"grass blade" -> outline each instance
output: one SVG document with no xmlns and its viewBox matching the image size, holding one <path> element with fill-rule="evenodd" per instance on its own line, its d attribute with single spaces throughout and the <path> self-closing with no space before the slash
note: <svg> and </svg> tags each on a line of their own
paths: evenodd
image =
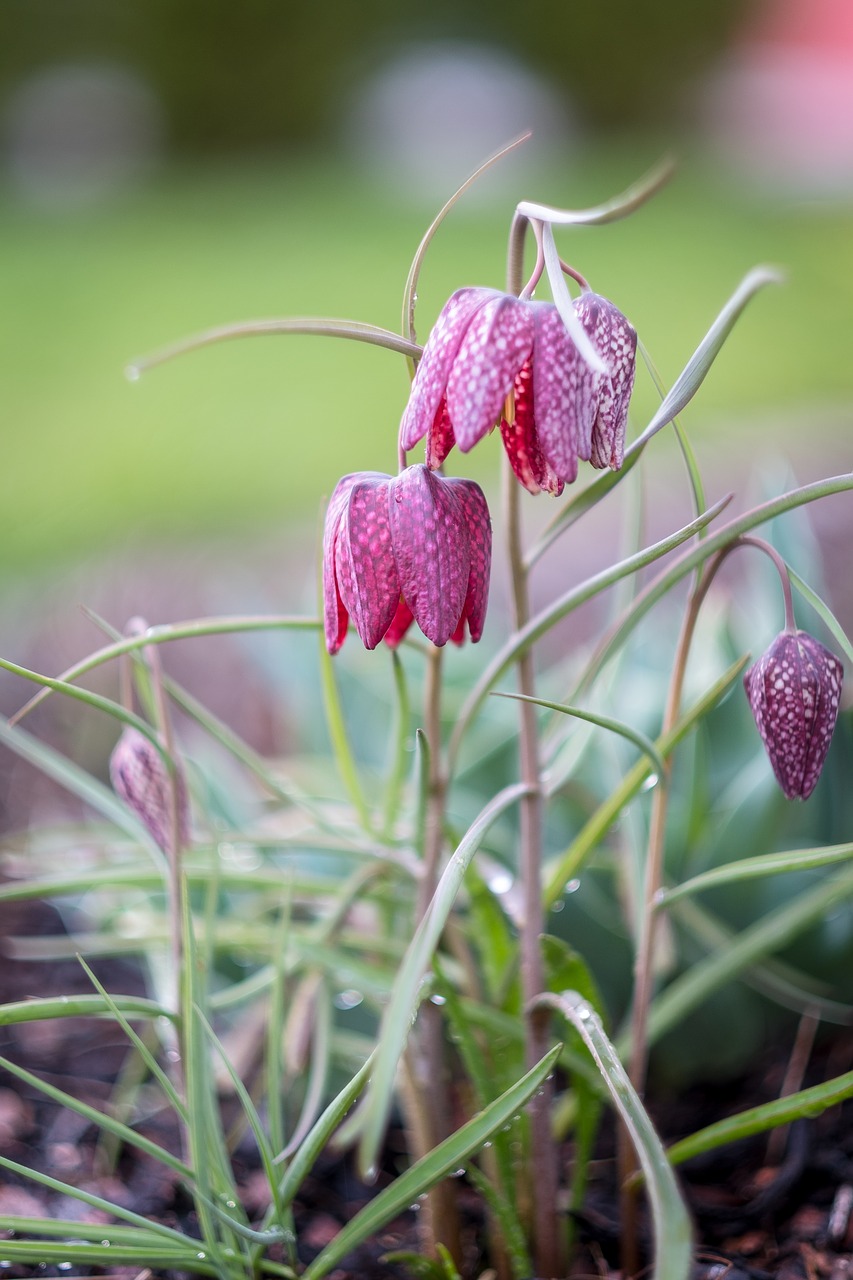
<svg viewBox="0 0 853 1280">
<path fill-rule="evenodd" d="M 343 1142 L 361 1133 L 359 1157 L 362 1174 L 368 1173 L 374 1165 L 392 1100 L 397 1065 L 420 1001 L 424 978 L 463 880 L 466 869 L 492 823 L 527 792 L 524 784 L 514 784 L 498 793 L 469 828 L 444 870 L 432 899 L 417 929 L 400 967 L 380 1028 L 376 1059 L 368 1093 L 358 1114 L 347 1123 L 341 1136 Z"/>
<path fill-rule="evenodd" d="M 616 1109 L 629 1132 L 643 1171 L 653 1219 L 655 1239 L 655 1258 L 652 1280 L 686 1280 L 690 1273 L 692 1254 L 690 1221 L 669 1161 L 658 1136 L 613 1046 L 605 1034 L 599 1018 L 587 1001 L 575 992 L 564 992 L 558 995 L 545 994 L 537 998 L 536 1004 L 551 1007 L 561 1013 L 579 1032 L 596 1063 Z"/>
<path fill-rule="evenodd" d="M 715 867 L 675 886 L 664 890 L 659 894 L 655 904 L 657 908 L 665 907 L 683 897 L 728 883 L 787 872 L 808 870 L 850 860 L 853 856 L 853 842 L 837 845 L 788 851 L 745 858 L 741 860 Z"/>
<path fill-rule="evenodd" d="M 411 1204 L 438 1182 L 462 1165 L 490 1139 L 494 1133 L 515 1116 L 552 1071 L 561 1047 L 556 1045 L 537 1065 L 483 1111 L 409 1168 L 354 1217 L 306 1269 L 302 1280 L 320 1280 L 351 1250 Z"/>
</svg>

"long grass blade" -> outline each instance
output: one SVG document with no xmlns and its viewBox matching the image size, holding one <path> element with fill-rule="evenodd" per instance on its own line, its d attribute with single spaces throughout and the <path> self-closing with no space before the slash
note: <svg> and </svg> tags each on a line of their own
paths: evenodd
<svg viewBox="0 0 853 1280">
<path fill-rule="evenodd" d="M 561 1049 L 557 1045 L 538 1064 L 485 1109 L 403 1173 L 353 1218 L 306 1269 L 303 1280 L 320 1280 L 351 1250 L 374 1233 L 450 1173 L 464 1164 L 475 1153 L 508 1121 L 512 1119 L 541 1085 L 553 1068 Z"/>
<path fill-rule="evenodd" d="M 728 494 L 696 519 L 667 537 L 591 577 L 561 596 L 537 614 L 508 640 L 492 659 L 472 689 L 459 712 L 448 750 L 448 757 L 452 767 L 467 728 L 495 683 L 522 656 L 559 621 L 581 605 L 604 590 L 657 560 L 693 537 L 703 528 L 714 520 L 732 499 Z"/>
<path fill-rule="evenodd" d="M 135 816 L 130 809 L 119 801 L 111 791 L 71 761 L 22 729 L 10 727 L 0 718 L 0 741 L 12 750 L 112 822 L 146 850 L 165 877 L 166 863 L 162 851 L 153 839 L 145 826 Z M 151 736 L 150 726 L 145 726 L 146 735 Z"/>
<path fill-rule="evenodd" d="M 462 883 L 467 867 L 491 825 L 526 793 L 526 785 L 514 784 L 498 793 L 470 826 L 448 863 L 402 962 L 380 1027 L 376 1059 L 368 1092 L 359 1111 L 344 1127 L 340 1140 L 347 1141 L 360 1134 L 359 1160 L 362 1174 L 367 1176 L 374 1166 L 393 1096 L 397 1066 L 420 1002 L 424 978 Z"/>
<path fill-rule="evenodd" d="M 829 1108 L 838 1105 L 853 1096 L 853 1070 L 825 1082 L 727 1117 L 704 1128 L 671 1145 L 666 1152 L 671 1165 L 680 1164 L 697 1156 L 799 1119 L 816 1117 Z"/>
<path fill-rule="evenodd" d="M 655 1240 L 654 1280 L 686 1280 L 690 1273 L 692 1254 L 690 1221 L 670 1164 L 661 1142 L 613 1046 L 607 1037 L 598 1016 L 588 1002 L 576 992 L 564 992 L 558 995 L 544 994 L 537 998 L 536 1004 L 557 1009 L 579 1032 L 597 1065 L 614 1105 L 630 1135 L 643 1171 L 652 1212 Z"/>
<path fill-rule="evenodd" d="M 698 893 L 704 890 L 735 882 L 788 872 L 803 871 L 850 861 L 853 856 L 853 842 L 836 845 L 796 850 L 750 857 L 716 867 L 660 892 L 655 903 L 656 909 L 664 908 L 681 898 Z"/>
</svg>

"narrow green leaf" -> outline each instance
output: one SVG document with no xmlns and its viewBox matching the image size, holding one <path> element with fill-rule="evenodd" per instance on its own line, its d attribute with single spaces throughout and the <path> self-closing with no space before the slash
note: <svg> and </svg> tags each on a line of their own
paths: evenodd
<svg viewBox="0 0 853 1280">
<path fill-rule="evenodd" d="M 175 1019 L 175 1012 L 152 1000 L 143 997 L 121 996 L 113 997 L 109 1003 L 100 995 L 74 995 L 56 997 L 36 998 L 0 1005 L 0 1026 L 65 1017 L 107 1015 L 113 1013 L 113 1006 L 133 1017 L 162 1018 Z"/>
<path fill-rule="evenodd" d="M 527 131 L 494 153 L 470 175 L 445 203 L 433 220 L 422 238 L 410 267 L 404 290 L 402 325 L 403 332 L 415 343 L 414 314 L 419 276 L 427 250 L 435 234 L 445 218 L 459 200 L 479 178 L 483 174 L 497 162 L 530 138 L 531 134 Z M 412 365 L 421 352 L 419 347 L 410 358 Z"/>
<path fill-rule="evenodd" d="M 527 1280 L 536 1273 L 530 1256 L 524 1231 L 514 1206 L 505 1194 L 495 1186 L 476 1165 L 467 1164 L 467 1177 L 483 1198 L 499 1230 L 512 1272 L 513 1280 Z"/>
<path fill-rule="evenodd" d="M 727 302 L 689 360 L 646 429 L 631 447 L 635 449 L 642 448 L 648 440 L 682 411 L 693 397 L 707 374 L 737 320 L 753 296 L 766 285 L 783 283 L 784 276 L 777 270 L 762 266 L 750 271 Z"/>
<path fill-rule="evenodd" d="M 134 381 L 153 368 L 191 351 L 223 341 L 237 338 L 278 334 L 314 335 L 350 339 L 377 345 L 413 358 L 420 354 L 420 347 L 392 332 L 371 324 L 336 318 L 292 317 L 279 319 L 263 319 L 237 322 L 212 328 L 191 336 L 131 362 L 126 369 L 127 379 Z"/>
<path fill-rule="evenodd" d="M 800 893 L 797 898 L 770 912 L 734 937 L 729 948 L 717 952 L 692 967 L 668 986 L 652 1004 L 648 1029 L 649 1044 L 653 1043 L 678 1023 L 714 991 L 741 974 L 744 969 L 766 956 L 782 949 L 807 927 L 820 919 L 827 911 L 853 894 L 853 869 L 848 869 L 840 875 L 823 880 L 811 889 Z"/>
<path fill-rule="evenodd" d="M 659 893 L 655 903 L 656 908 L 666 907 L 680 898 L 728 883 L 788 872 L 803 871 L 850 860 L 853 855 L 853 842 L 837 845 L 795 850 L 743 858 L 734 862 L 715 867 L 675 886 L 663 890 Z"/>
<path fill-rule="evenodd" d="M 326 648 L 325 642 L 320 638 L 320 673 L 327 727 L 338 771 L 364 830 L 372 834 L 373 826 L 369 809 L 363 791 L 354 755 L 350 744 L 333 665 L 333 661 Z"/>
<path fill-rule="evenodd" d="M 526 218 L 547 222 L 556 226 L 603 225 L 629 216 L 655 195 L 674 175 L 676 167 L 673 157 L 665 156 L 644 175 L 624 191 L 602 204 L 581 210 L 566 210 L 528 201 L 521 202 L 517 207 L 518 213 Z"/>
<path fill-rule="evenodd" d="M 0 718 L 0 741 L 111 821 L 146 850 L 162 873 L 166 875 L 166 863 L 163 853 L 146 828 L 124 804 L 106 787 L 65 757 L 20 728 L 12 728 Z M 145 726 L 146 735 L 151 736 L 150 726 Z"/>
<path fill-rule="evenodd" d="M 816 1117 L 827 1109 L 853 1097 L 853 1071 L 817 1085 L 727 1117 L 692 1134 L 668 1147 L 667 1154 L 670 1163 L 676 1165 L 720 1147 L 797 1120 Z"/>
<path fill-rule="evenodd" d="M 362 1135 L 359 1152 L 360 1167 L 364 1176 L 374 1166 L 392 1101 L 397 1066 L 420 1002 L 423 981 L 470 862 L 486 833 L 495 820 L 526 793 L 526 785 L 516 784 L 499 792 L 471 825 L 449 861 L 403 960 L 380 1026 L 376 1059 L 368 1091 L 358 1113 L 347 1122 L 341 1135 L 342 1143 L 352 1139 L 359 1131 Z"/>
<path fill-rule="evenodd" d="M 44 1080 L 4 1057 L 0 1056 L 0 1067 L 7 1072 L 60 1105 L 84 1117 L 93 1125 L 111 1134 L 127 1145 L 137 1148 L 182 1176 L 188 1181 L 192 1180 L 193 1174 L 190 1168 L 164 1148 L 110 1115 L 91 1106 Z"/>
<path fill-rule="evenodd" d="M 302 1280 L 320 1280 L 349 1252 L 449 1174 L 461 1166 L 491 1138 L 493 1134 L 516 1115 L 549 1075 L 559 1055 L 560 1047 L 556 1046 L 529 1072 L 487 1108 L 411 1166 L 355 1216 L 306 1269 Z"/>
<path fill-rule="evenodd" d="M 212 617 L 150 627 L 141 634 L 120 638 L 118 632 L 92 612 L 88 611 L 99 627 L 114 637 L 113 643 L 98 650 L 64 671 L 59 678 L 64 683 L 72 682 L 93 669 L 125 654 L 134 653 L 149 645 L 201 636 L 272 630 L 320 630 L 321 624 L 317 618 L 294 617 L 289 615 Z M 14 725 L 52 692 L 52 688 L 44 688 L 20 709 L 9 721 Z"/>
<path fill-rule="evenodd" d="M 574 717 L 608 730 L 628 740 L 638 747 L 642 753 L 649 758 L 661 780 L 665 778 L 666 774 L 664 762 L 653 743 L 646 735 L 621 721 L 566 704 L 552 702 L 541 698 L 511 692 L 493 691 L 491 696 L 500 697 L 529 702 L 547 709 Z"/>
<path fill-rule="evenodd" d="M 639 791 L 651 772 L 651 765 L 647 759 L 641 759 L 629 770 L 622 781 L 592 815 L 567 849 L 546 867 L 543 901 L 549 909 L 562 897 L 565 886 L 578 872 L 586 859 L 605 836 L 623 808 Z M 728 669 L 724 674 L 693 707 L 683 714 L 671 731 L 657 740 L 654 747 L 665 760 L 687 734 L 728 691 L 741 674 L 750 659 L 745 657 Z"/>
<path fill-rule="evenodd" d="M 841 624 L 824 600 L 787 564 L 788 574 L 793 586 L 821 618 L 833 636 L 841 647 L 849 662 L 853 664 L 853 646 Z"/>
<path fill-rule="evenodd" d="M 410 730 L 411 706 L 403 664 L 396 649 L 391 653 L 396 699 L 393 725 L 389 738 L 391 757 L 387 775 L 387 782 L 382 836 L 386 840 L 392 839 L 399 813 L 408 764 L 409 753 L 407 748 Z"/>
<path fill-rule="evenodd" d="M 494 684 L 524 654 L 559 621 L 588 600 L 629 575 L 645 567 L 695 536 L 703 528 L 712 522 L 732 499 L 728 494 L 696 519 L 667 537 L 591 577 L 561 596 L 537 614 L 522 628 L 511 636 L 489 663 L 469 694 L 459 712 L 448 750 L 451 771 L 467 728 Z"/>
<path fill-rule="evenodd" d="M 535 1003 L 556 1009 L 577 1029 L 593 1057 L 610 1094 L 613 1103 L 630 1135 L 642 1168 L 651 1206 L 655 1240 L 654 1280 L 686 1280 L 690 1273 L 692 1256 L 690 1220 L 669 1162 L 658 1136 L 613 1046 L 605 1034 L 598 1016 L 586 1000 L 575 992 L 564 992 L 558 995 L 542 994 Z"/>
</svg>

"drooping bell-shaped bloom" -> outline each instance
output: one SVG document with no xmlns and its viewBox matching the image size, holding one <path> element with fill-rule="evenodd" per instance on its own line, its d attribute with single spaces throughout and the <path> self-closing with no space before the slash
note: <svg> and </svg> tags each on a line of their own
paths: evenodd
<svg viewBox="0 0 853 1280">
<path fill-rule="evenodd" d="M 141 820 L 162 850 L 168 851 L 172 842 L 172 781 L 163 757 L 151 741 L 134 727 L 130 726 L 124 729 L 112 753 L 109 766 L 111 782 L 116 793 Z M 182 845 L 188 844 L 189 820 L 186 784 L 183 774 L 178 767 L 175 777 L 175 801 L 177 805 L 178 836 Z"/>
<path fill-rule="evenodd" d="M 432 643 L 441 646 L 451 639 L 460 644 L 467 626 L 472 642 L 482 635 L 488 597 L 491 554 L 491 524 L 485 496 L 474 481 L 436 475 L 421 464 L 408 467 L 395 477 L 375 472 L 358 473 L 344 477 L 333 492 L 326 515 L 324 543 L 324 623 L 327 648 L 333 655 L 343 644 L 350 617 L 365 647 L 372 650 L 383 639 L 392 647 L 399 643 L 413 619 Z"/>
<path fill-rule="evenodd" d="M 764 654 L 744 675 L 744 684 L 751 709 L 768 754 L 775 775 L 786 797 L 806 799 L 814 789 L 826 758 L 839 710 L 843 668 L 839 659 L 815 639 L 803 631 L 786 630 L 779 635 Z"/>
<path fill-rule="evenodd" d="M 529 490 L 556 493 L 576 478 L 579 458 L 597 466 L 618 468 L 622 463 L 628 407 L 635 374 L 636 332 L 614 304 L 587 290 L 573 302 L 574 310 L 608 373 L 592 369 L 577 349 L 554 303 L 526 300 L 485 288 L 464 288 L 456 292 L 443 308 L 423 350 L 399 432 L 402 449 L 409 450 L 426 435 L 426 465 L 438 468 L 455 443 L 466 453 L 500 421 L 505 448 L 517 477 Z M 503 412 L 511 392 L 510 413 Z"/>
</svg>

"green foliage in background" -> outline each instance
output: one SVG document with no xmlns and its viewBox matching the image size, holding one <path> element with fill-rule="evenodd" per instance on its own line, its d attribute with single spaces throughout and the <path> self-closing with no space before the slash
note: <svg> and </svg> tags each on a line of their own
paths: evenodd
<svg viewBox="0 0 853 1280">
<path fill-rule="evenodd" d="M 294 159 L 241 168 L 184 170 L 119 203 L 58 220 L 0 202 L 0 275 L 5 285 L 0 327 L 0 371 L 6 427 L 0 487 L 0 567 L 19 569 L 101 548 L 133 547 L 142 539 L 276 527 L 315 520 L 320 496 L 329 493 L 340 474 L 367 465 L 384 471 L 393 466 L 393 434 L 408 393 L 404 363 L 386 353 L 314 337 L 253 339 L 186 357 L 129 385 L 121 373 L 129 360 L 184 334 L 240 317 L 344 313 L 397 330 L 400 320 L 401 282 L 430 212 L 399 203 L 352 172 Z M 755 260 L 783 263 L 789 283 L 744 318 L 749 341 L 730 345 L 715 367 L 692 414 L 699 452 L 716 468 L 729 459 L 741 469 L 770 449 L 832 450 L 839 408 L 850 404 L 848 336 L 853 326 L 853 241 L 847 211 L 750 203 L 689 163 L 649 210 L 610 228 L 606 239 L 583 227 L 574 233 L 593 286 L 615 297 L 649 345 L 664 381 L 673 379 L 706 327 L 709 306 L 720 305 Z M 498 285 L 510 206 L 487 211 L 465 201 L 436 242 L 420 282 L 419 324 L 427 327 L 458 282 Z M 543 177 L 539 188 L 550 201 L 595 201 L 638 171 L 637 151 L 613 149 Z M 635 424 L 654 412 L 657 392 L 641 370 L 631 413 Z M 488 486 L 488 469 L 472 454 L 473 475 Z M 648 140 L 638 148 L 646 159 L 655 156 Z"/>
</svg>

